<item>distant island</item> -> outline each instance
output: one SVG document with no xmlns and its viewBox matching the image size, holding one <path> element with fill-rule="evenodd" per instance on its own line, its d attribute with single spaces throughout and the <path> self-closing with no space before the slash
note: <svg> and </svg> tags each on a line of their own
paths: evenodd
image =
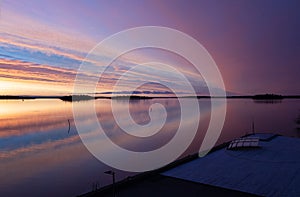
<svg viewBox="0 0 300 197">
<path fill-rule="evenodd" d="M 138 99 L 151 99 L 155 97 L 144 96 L 132 95 L 130 96 L 114 96 L 109 98 L 114 99 L 135 99 L 133 100 Z"/>
<path fill-rule="evenodd" d="M 94 100 L 92 99 L 152 99 L 152 97 L 142 96 L 133 95 L 131 96 L 112 96 L 114 97 L 109 96 L 105 97 L 101 96 L 102 97 L 98 96 L 94 97 L 87 95 L 70 95 L 68 96 L 63 96 L 58 98 L 61 99 L 61 100 L 70 102 L 75 101 Z"/>
<path fill-rule="evenodd" d="M 67 96 L 63 96 L 58 98 L 61 99 L 63 101 L 69 101 L 67 102 L 77 101 L 90 100 L 95 99 L 94 97 L 86 95 L 71 95 Z"/>
<path fill-rule="evenodd" d="M 280 100 L 284 98 L 282 95 L 270 94 L 261 94 L 257 95 L 254 95 L 253 98 L 255 100 L 278 100 L 278 99 Z"/>
</svg>

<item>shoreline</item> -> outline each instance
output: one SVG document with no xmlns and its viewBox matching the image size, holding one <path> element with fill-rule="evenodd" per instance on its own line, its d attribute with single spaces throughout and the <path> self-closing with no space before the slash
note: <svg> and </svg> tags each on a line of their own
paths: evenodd
<svg viewBox="0 0 300 197">
<path fill-rule="evenodd" d="M 224 97 L 216 96 L 184 96 L 180 97 L 172 96 L 140 96 L 136 95 L 130 96 L 96 96 L 94 97 L 86 95 L 82 95 L 54 96 L 20 96 L 6 95 L 2 95 L 1 97 L 0 95 L 0 100 L 23 100 L 44 99 L 60 99 L 60 100 L 69 102 L 76 101 L 94 100 L 99 99 L 121 99 L 119 100 L 126 99 L 136 100 L 155 99 L 165 99 L 182 98 L 193 99 L 191 98 L 202 99 L 224 99 L 222 98 L 231 99 L 251 99 L 259 101 L 264 101 L 264 100 L 268 101 L 277 100 L 279 101 L 285 99 L 300 99 L 300 95 L 268 96 L 263 95 L 237 96 L 228 96 Z"/>
</svg>

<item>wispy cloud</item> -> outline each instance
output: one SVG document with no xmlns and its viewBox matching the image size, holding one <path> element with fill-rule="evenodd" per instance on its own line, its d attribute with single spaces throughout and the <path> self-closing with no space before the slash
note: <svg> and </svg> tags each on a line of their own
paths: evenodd
<svg viewBox="0 0 300 197">
<path fill-rule="evenodd" d="M 73 83 L 71 82 L 75 79 L 76 71 L 70 69 L 66 69 L 48 66 L 49 65 L 40 65 L 29 62 L 24 62 L 17 60 L 10 60 L 0 59 L 0 77 L 4 77 L 12 79 L 25 80 L 27 80 L 39 82 L 44 81 L 44 82 L 67 83 Z"/>
<path fill-rule="evenodd" d="M 13 35 L 6 35 L 0 34 L 3 38 L 0 38 L 0 42 L 2 46 L 11 47 L 13 46 L 19 48 L 29 50 L 36 52 L 40 52 L 44 53 L 48 55 L 54 55 L 63 56 L 72 59 L 80 61 L 83 61 L 86 54 L 76 55 L 77 52 L 77 54 L 80 52 L 74 51 L 64 52 L 67 50 L 56 47 L 47 45 L 43 45 L 32 40 L 29 40 L 25 38 L 20 38 Z"/>
<path fill-rule="evenodd" d="M 82 35 L 78 33 L 68 31 L 61 28 L 58 29 L 53 26 L 50 26 L 41 22 L 34 18 L 31 18 L 25 15 L 21 15 L 8 9 L 1 9 L 1 21 L 2 33 L 8 37 L 15 39 L 15 41 L 22 41 L 36 45 L 36 44 L 44 46 L 54 46 L 63 49 L 67 49 L 77 51 L 84 53 L 88 52 L 95 44 L 95 41 L 89 37 Z"/>
</svg>

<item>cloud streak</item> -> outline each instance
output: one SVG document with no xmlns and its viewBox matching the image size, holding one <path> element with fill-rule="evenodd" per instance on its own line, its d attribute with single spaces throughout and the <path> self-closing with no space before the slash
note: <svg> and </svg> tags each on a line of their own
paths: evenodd
<svg viewBox="0 0 300 197">
<path fill-rule="evenodd" d="M 0 62 L 0 77 L 13 79 L 24 80 L 28 80 L 38 82 L 43 82 L 66 83 L 72 83 L 75 77 L 76 73 L 76 71 L 69 69 L 57 68 L 46 65 L 40 65 L 28 62 L 24 62 L 17 60 L 9 60 L 1 59 Z"/>
</svg>

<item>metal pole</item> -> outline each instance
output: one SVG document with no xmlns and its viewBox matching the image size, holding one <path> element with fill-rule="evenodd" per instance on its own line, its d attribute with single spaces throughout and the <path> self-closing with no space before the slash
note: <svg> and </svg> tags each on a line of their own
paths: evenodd
<svg viewBox="0 0 300 197">
<path fill-rule="evenodd" d="M 254 120 L 252 120 L 252 133 L 255 134 L 255 131 Z"/>
<path fill-rule="evenodd" d="M 116 193 L 115 182 L 115 172 L 112 172 L 113 180 L 113 196 L 116 197 Z"/>
<path fill-rule="evenodd" d="M 113 197 L 116 197 L 116 192 L 115 177 L 115 172 L 111 170 L 107 171 L 106 171 L 103 173 L 111 175 L 113 179 L 113 186 L 112 184 L 113 190 Z"/>
</svg>

